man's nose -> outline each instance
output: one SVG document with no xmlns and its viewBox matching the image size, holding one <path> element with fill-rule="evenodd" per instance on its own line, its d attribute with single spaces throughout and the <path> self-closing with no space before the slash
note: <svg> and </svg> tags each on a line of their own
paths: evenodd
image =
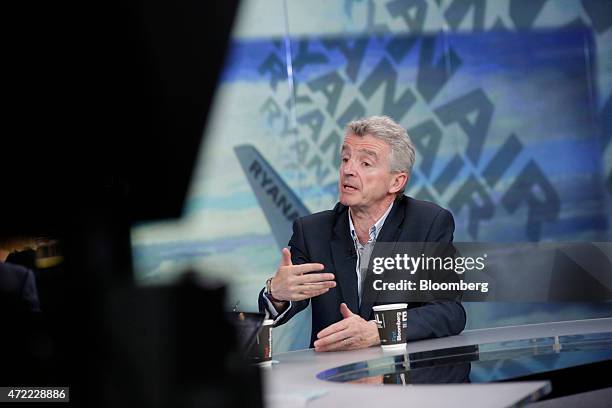
<svg viewBox="0 0 612 408">
<path fill-rule="evenodd" d="M 341 170 L 341 174 L 342 172 L 345 176 L 348 175 L 353 175 L 355 174 L 354 169 L 354 165 L 352 160 L 348 160 L 348 161 L 342 163 Z"/>
</svg>

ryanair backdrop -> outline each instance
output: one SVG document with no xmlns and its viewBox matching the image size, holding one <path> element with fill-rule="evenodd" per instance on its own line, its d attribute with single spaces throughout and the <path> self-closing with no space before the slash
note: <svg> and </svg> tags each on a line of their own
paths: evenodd
<svg viewBox="0 0 612 408">
<path fill-rule="evenodd" d="M 385 114 L 406 128 L 417 149 L 417 159 L 406 194 L 435 202 L 453 212 L 456 222 L 455 241 L 501 243 L 564 241 L 581 242 L 610 241 L 612 206 L 612 5 L 606 1 L 364 0 L 245 0 L 242 4 L 197 165 L 182 219 L 136 225 L 132 234 L 135 270 L 142 285 L 169 283 L 188 267 L 196 269 L 209 279 L 229 284 L 228 306 L 251 312 L 257 309 L 257 294 L 279 265 L 280 249 L 288 244 L 293 219 L 330 208 L 336 203 L 339 154 L 345 123 L 362 116 Z M 466 303 L 469 328 L 607 316 L 612 312 L 611 302 Z M 310 336 L 310 309 L 275 331 L 275 351 L 307 347 Z"/>
</svg>

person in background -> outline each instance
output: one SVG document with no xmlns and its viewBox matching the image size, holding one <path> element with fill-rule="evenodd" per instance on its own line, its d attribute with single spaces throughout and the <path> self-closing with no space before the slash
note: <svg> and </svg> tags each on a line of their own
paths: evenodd
<svg viewBox="0 0 612 408">
<path fill-rule="evenodd" d="M 12 237 L 0 237 L 0 298 L 5 312 L 21 313 L 28 312 L 40 312 L 40 305 L 36 283 L 35 276 L 32 270 L 24 266 L 12 263 L 7 261 L 11 254 L 20 253 L 28 249 L 36 249 L 36 243 L 34 239 L 21 237 L 16 238 Z"/>
</svg>

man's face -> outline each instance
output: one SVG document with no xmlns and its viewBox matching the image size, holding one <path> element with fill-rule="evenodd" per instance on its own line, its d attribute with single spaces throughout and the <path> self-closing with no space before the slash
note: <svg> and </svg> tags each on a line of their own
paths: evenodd
<svg viewBox="0 0 612 408">
<path fill-rule="evenodd" d="M 356 208 L 368 209 L 383 202 L 388 195 L 397 192 L 401 187 L 397 189 L 397 174 L 390 171 L 390 147 L 386 142 L 369 135 L 362 137 L 350 134 L 345 137 L 341 155 L 341 162 L 339 180 L 340 202 L 344 205 Z"/>
</svg>

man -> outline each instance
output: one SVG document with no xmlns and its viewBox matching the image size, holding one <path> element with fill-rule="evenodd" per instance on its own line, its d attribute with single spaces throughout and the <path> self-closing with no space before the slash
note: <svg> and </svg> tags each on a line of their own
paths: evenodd
<svg viewBox="0 0 612 408">
<path fill-rule="evenodd" d="M 297 219 L 293 226 L 293 234 L 289 244 L 291 250 L 283 249 L 281 263 L 274 276 L 268 280 L 259 297 L 260 310 L 267 312 L 277 325 L 284 323 L 312 302 L 312 324 L 311 347 L 318 351 L 332 351 L 357 349 L 381 344 L 372 310 L 373 299 L 363 296 L 365 276 L 375 242 L 453 242 L 454 222 L 451 213 L 432 203 L 412 199 L 403 194 L 415 160 L 415 150 L 405 130 L 388 117 L 375 116 L 348 123 L 341 153 L 341 164 L 339 172 L 339 188 L 340 202 L 332 209 Z M 466 319 L 465 312 L 458 299 L 423 303 L 409 303 L 408 322 L 408 340 L 455 335 L 464 330 Z"/>
</svg>

